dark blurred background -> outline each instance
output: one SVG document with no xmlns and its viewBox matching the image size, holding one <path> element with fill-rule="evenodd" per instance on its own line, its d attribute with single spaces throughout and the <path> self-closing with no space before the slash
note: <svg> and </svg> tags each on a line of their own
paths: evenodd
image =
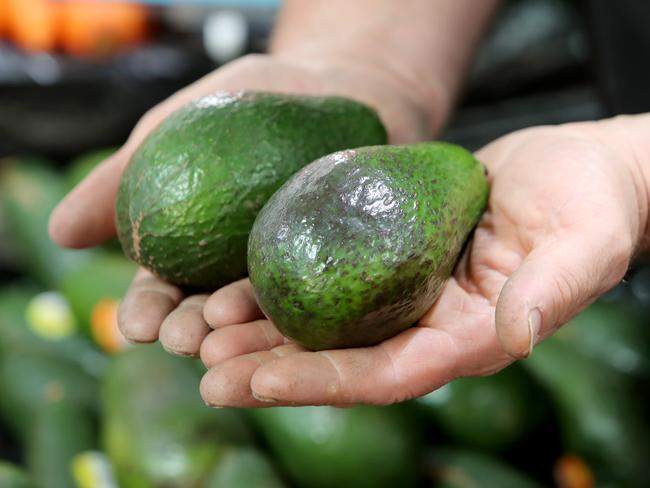
<svg viewBox="0 0 650 488">
<path fill-rule="evenodd" d="M 63 161 L 92 148 L 122 143 L 137 119 L 152 105 L 228 60 L 246 53 L 264 51 L 279 3 L 275 0 L 207 0 L 192 2 L 154 2 L 131 5 L 96 2 L 94 8 L 73 3 L 59 18 L 47 9 L 43 0 L 4 0 L 0 28 L 4 40 L 0 44 L 0 154 L 34 152 Z M 522 0 L 505 2 L 474 62 L 460 106 L 443 137 L 474 148 L 505 133 L 525 126 L 596 118 L 612 114 L 642 112 L 650 109 L 650 77 L 645 63 L 650 34 L 646 26 L 650 13 L 649 3 L 627 0 L 612 3 L 605 1 Z"/>
</svg>

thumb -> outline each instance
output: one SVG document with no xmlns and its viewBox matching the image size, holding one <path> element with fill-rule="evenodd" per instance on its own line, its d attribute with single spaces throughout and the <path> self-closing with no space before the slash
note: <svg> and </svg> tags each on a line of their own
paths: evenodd
<svg viewBox="0 0 650 488">
<path fill-rule="evenodd" d="M 122 171 L 128 160 L 128 156 L 123 148 L 96 168 L 70 193 L 64 198 L 52 212 L 49 222 L 49 232 L 53 241 L 63 247 L 74 248 L 82 248 L 99 244 L 115 235 L 114 211 L 115 197 L 119 184 Z"/>
<path fill-rule="evenodd" d="M 83 248 L 98 245 L 115 236 L 115 201 L 122 174 L 135 150 L 153 128 L 155 128 L 172 109 L 165 103 L 150 110 L 137 124 L 125 145 L 96 168 L 63 199 L 52 212 L 49 222 L 49 234 L 53 241 L 62 247 L 73 248 Z"/>
<path fill-rule="evenodd" d="M 535 344 L 552 333 L 555 329 L 570 319 L 600 295 L 612 287 L 622 279 L 628 266 L 631 255 L 621 241 L 608 236 L 589 236 L 581 234 L 571 234 L 566 236 L 554 237 L 535 248 L 505 283 L 498 298 L 496 309 L 496 332 L 504 351 L 515 358 L 527 358 Z"/>
</svg>

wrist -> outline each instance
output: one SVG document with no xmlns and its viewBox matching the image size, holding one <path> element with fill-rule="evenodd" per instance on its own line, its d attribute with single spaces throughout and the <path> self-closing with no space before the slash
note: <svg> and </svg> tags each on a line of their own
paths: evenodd
<svg viewBox="0 0 650 488">
<path fill-rule="evenodd" d="M 270 48 L 271 54 L 279 58 L 296 61 L 312 66 L 334 66 L 334 77 L 337 70 L 343 70 L 366 79 L 366 84 L 387 87 L 419 112 L 418 116 L 428 128 L 426 135 L 421 135 L 418 139 L 429 138 L 437 133 L 444 123 L 450 111 L 473 52 L 499 0 L 404 0 L 400 2 L 377 2 L 373 0 L 312 0 L 305 2 L 298 0 L 286 0 L 280 13 Z"/>
<path fill-rule="evenodd" d="M 446 121 L 453 103 L 453 90 L 440 80 L 436 79 L 423 83 L 414 72 L 404 66 L 399 66 L 397 62 L 386 58 L 386 54 L 363 49 L 360 45 L 340 47 L 333 45 L 324 46 L 315 43 L 297 48 L 272 50 L 271 54 L 276 57 L 299 63 L 329 77 L 342 78 L 349 76 L 365 80 L 364 87 L 360 86 L 360 92 L 364 92 L 368 89 L 372 90 L 375 85 L 391 91 L 413 108 L 417 108 L 419 121 L 425 132 L 418 139 L 430 139 L 438 133 Z M 377 102 L 383 103 L 384 99 Z"/>
<path fill-rule="evenodd" d="M 330 47 L 321 48 L 316 44 L 295 49 L 271 50 L 271 56 L 276 59 L 296 64 L 311 71 L 315 75 L 326 81 L 330 88 L 340 88 L 338 94 L 348 96 L 373 106 L 380 114 L 389 132 L 392 143 L 418 142 L 431 139 L 438 134 L 445 122 L 451 109 L 453 97 L 449 89 L 437 81 L 424 85 L 416 83 L 413 77 L 405 72 L 394 68 L 389 61 L 385 61 L 374 56 L 366 56 L 352 49 L 340 50 Z"/>
</svg>

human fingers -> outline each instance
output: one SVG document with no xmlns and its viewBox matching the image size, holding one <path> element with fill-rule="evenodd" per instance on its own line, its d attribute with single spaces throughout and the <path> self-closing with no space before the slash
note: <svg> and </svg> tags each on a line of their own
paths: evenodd
<svg viewBox="0 0 650 488">
<path fill-rule="evenodd" d="M 265 317 L 257 305 L 252 286 L 248 279 L 242 279 L 221 288 L 212 294 L 205 303 L 204 312 L 204 318 L 209 325 L 214 328 L 235 324 L 239 324 L 253 321 Z"/>
<path fill-rule="evenodd" d="M 120 150 L 102 163 L 94 170 L 72 191 L 59 203 L 52 213 L 49 222 L 49 233 L 53 241 L 62 247 L 73 248 L 83 248 L 99 244 L 115 236 L 115 197 L 123 169 L 128 161 L 129 156 L 128 151 Z"/>
<path fill-rule="evenodd" d="M 120 305 L 118 312 L 118 324 L 121 332 L 128 341 L 136 343 L 154 342 L 158 339 L 161 325 L 166 318 L 178 305 L 184 296 L 180 289 L 156 277 L 142 268 L 136 275 L 126 295 Z"/>
<path fill-rule="evenodd" d="M 228 359 L 255 352 L 269 350 L 286 343 L 287 339 L 281 334 L 269 320 L 256 320 L 251 322 L 221 327 L 211 332 L 205 339 L 201 345 L 200 352 L 201 359 L 206 367 L 210 368 Z"/>
<path fill-rule="evenodd" d="M 183 356 L 198 357 L 202 343 L 211 330 L 203 318 L 203 307 L 208 297 L 206 294 L 188 296 L 173 310 L 167 316 L 163 321 L 160 327 L 159 334 L 159 339 L 164 348 L 169 352 Z"/>
<path fill-rule="evenodd" d="M 514 358 L 523 358 L 530 354 L 534 345 L 572 317 L 603 293 L 620 281 L 628 266 L 631 255 L 631 248 L 621 236 L 596 231 L 589 233 L 564 233 L 556 238 L 550 239 L 532 251 L 504 285 L 498 300 L 496 310 L 496 329 L 499 340 L 504 350 Z"/>
<path fill-rule="evenodd" d="M 425 327 L 415 327 L 375 347 L 310 352 L 291 344 L 274 348 L 269 352 L 248 354 L 227 360 L 213 367 L 203 379 L 202 394 L 209 403 L 226 406 L 247 406 L 257 404 L 256 400 L 263 399 L 265 405 L 340 405 L 360 403 L 379 404 L 388 404 L 421 394 L 445 383 L 455 376 L 456 350 L 451 337 L 443 331 Z"/>
<path fill-rule="evenodd" d="M 295 354 L 303 350 L 300 346 L 293 344 L 288 344 L 269 351 L 258 352 L 234 358 L 210 369 L 204 376 L 201 382 L 200 389 L 201 396 L 209 406 L 261 407 L 274 405 L 262 399 L 256 398 L 253 394 L 250 387 L 250 378 L 259 366 L 285 356 Z"/>
</svg>

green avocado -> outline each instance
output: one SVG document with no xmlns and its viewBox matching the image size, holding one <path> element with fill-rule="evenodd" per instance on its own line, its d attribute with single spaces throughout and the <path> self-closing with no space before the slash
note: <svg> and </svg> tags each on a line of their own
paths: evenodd
<svg viewBox="0 0 650 488">
<path fill-rule="evenodd" d="M 277 407 L 250 411 L 274 456 L 292 480 L 302 488 L 328 488 L 351 487 L 360 488 L 409 487 L 414 485 L 418 475 L 420 440 L 412 420 L 400 405 L 388 407 L 367 407 L 338 408 L 325 406 L 317 407 Z"/>
<path fill-rule="evenodd" d="M 310 349 L 369 346 L 397 334 L 415 323 L 434 302 L 451 272 L 470 232 L 479 220 L 486 205 L 489 191 L 484 168 L 471 154 L 460 147 L 444 143 L 425 143 L 416 145 L 367 147 L 339 152 L 324 157 L 305 167 L 276 192 L 259 214 L 250 235 L 248 258 L 250 279 L 262 310 L 287 337 Z"/>
<path fill-rule="evenodd" d="M 192 360 L 173 356 L 165 352 L 159 345 L 135 346 L 113 357 L 102 386 L 103 427 L 102 442 L 105 451 L 114 466 L 121 488 L 200 488 L 215 464 L 230 446 L 250 443 L 251 433 L 239 411 L 228 409 L 208 409 L 199 396 L 200 373 Z"/>
<path fill-rule="evenodd" d="M 543 394 L 536 385 L 533 379 L 516 363 L 495 374 L 484 377 L 456 379 L 433 392 L 414 400 L 417 407 L 447 435 L 464 446 L 493 451 L 502 451 L 521 441 L 540 424 L 546 407 Z"/>
<path fill-rule="evenodd" d="M 118 192 L 116 206 L 118 237 L 127 256 L 164 279 L 178 285 L 213 289 L 246 276 L 247 239 L 255 217 L 269 197 L 295 172 L 318 157 L 342 149 L 386 142 L 386 132 L 375 112 L 367 106 L 340 97 L 315 97 L 257 92 L 217 93 L 192 102 L 171 115 L 148 137 L 135 153 L 125 171 Z"/>
<path fill-rule="evenodd" d="M 36 486 L 29 477 L 27 473 L 17 466 L 5 461 L 0 460 L 0 487 L 5 488 L 35 488 Z"/>
</svg>

